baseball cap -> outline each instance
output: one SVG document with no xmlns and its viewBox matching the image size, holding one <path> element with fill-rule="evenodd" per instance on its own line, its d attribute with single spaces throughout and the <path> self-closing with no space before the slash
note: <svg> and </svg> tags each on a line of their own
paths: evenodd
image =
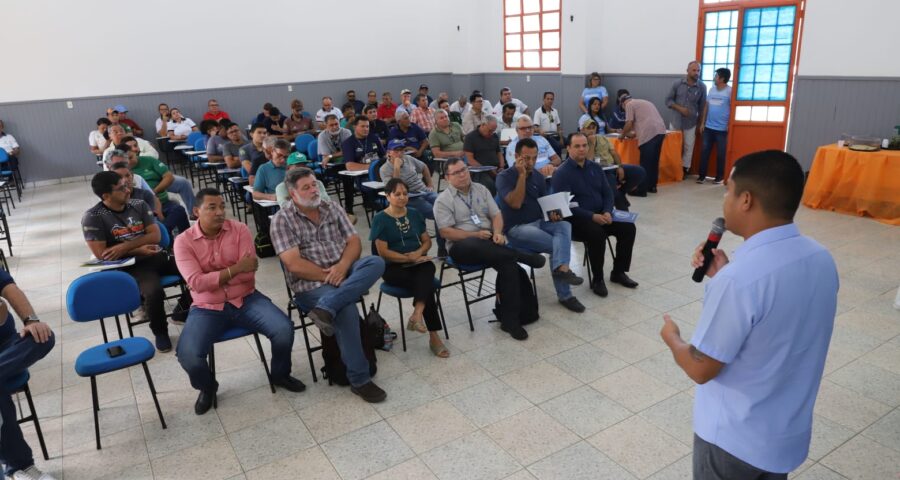
<svg viewBox="0 0 900 480">
<path fill-rule="evenodd" d="M 393 139 L 388 142 L 387 147 L 388 150 L 402 149 L 405 148 L 406 144 L 404 140 L 397 139 Z"/>
<path fill-rule="evenodd" d="M 400 93 L 403 94 L 409 94 L 412 92 L 408 89 L 402 89 Z"/>
<path fill-rule="evenodd" d="M 287 158 L 287 165 L 293 165 L 303 163 L 307 163 L 308 160 L 305 154 L 298 152 L 294 152 Z"/>
<path fill-rule="evenodd" d="M 580 122 L 579 128 L 583 130 L 584 129 L 589 125 L 593 125 L 596 126 L 597 122 L 591 118 L 586 118 Z"/>
<path fill-rule="evenodd" d="M 618 99 L 618 104 L 622 104 L 625 101 L 632 98 L 632 96 L 628 94 L 622 94 Z"/>
<path fill-rule="evenodd" d="M 118 112 L 121 113 L 128 112 L 128 109 L 123 105 L 120 104 L 113 107 L 113 110 Z"/>
<path fill-rule="evenodd" d="M 429 88 L 427 84 L 421 84 L 419 87 L 419 89 L 423 89 L 421 88 L 427 89 Z"/>
</svg>

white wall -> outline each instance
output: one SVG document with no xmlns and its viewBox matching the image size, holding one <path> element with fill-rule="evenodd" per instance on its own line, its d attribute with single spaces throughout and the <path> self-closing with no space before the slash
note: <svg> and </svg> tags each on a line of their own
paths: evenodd
<svg viewBox="0 0 900 480">
<path fill-rule="evenodd" d="M 896 61 L 900 48 L 900 29 L 897 22 L 900 17 L 900 2 L 893 0 L 855 0 L 849 3 L 836 0 L 816 0 L 807 2 L 798 74 L 805 76 L 884 77 L 900 77 L 900 62 Z"/>
<path fill-rule="evenodd" d="M 454 24 L 426 20 L 445 17 L 451 3 L 414 0 L 351 0 L 303 2 L 284 0 L 257 2 L 241 0 L 195 1 L 166 0 L 114 2 L 99 0 L 65 1 L 3 1 L 0 37 L 5 65 L 0 100 L 6 102 L 269 84 L 356 77 L 451 71 L 454 56 L 445 54 L 448 36 L 459 36 Z M 216 38 L 229 38 L 225 48 L 215 48 Z"/>
</svg>

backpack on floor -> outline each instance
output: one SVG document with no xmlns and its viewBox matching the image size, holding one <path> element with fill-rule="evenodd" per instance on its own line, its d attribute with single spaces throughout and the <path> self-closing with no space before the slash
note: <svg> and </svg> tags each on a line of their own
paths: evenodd
<svg viewBox="0 0 900 480">
<path fill-rule="evenodd" d="M 275 256 L 275 251 L 269 235 L 263 232 L 258 232 L 254 238 L 254 247 L 258 258 L 266 258 Z"/>
<path fill-rule="evenodd" d="M 392 332 L 389 325 L 376 309 L 374 303 L 372 303 L 366 316 L 366 326 L 367 330 L 365 334 L 370 337 L 373 348 L 385 351 L 391 351 L 393 340 L 398 335 L 394 332 Z"/>
<path fill-rule="evenodd" d="M 329 385 L 337 384 L 343 386 L 350 385 L 346 371 L 346 367 L 341 357 L 341 353 L 335 336 L 323 336 L 321 337 L 322 343 L 322 355 L 324 364 L 321 368 L 323 378 L 328 380 Z M 366 321 L 360 317 L 359 324 L 362 348 L 365 356 L 369 364 L 369 375 L 374 377 L 377 372 L 377 361 L 371 335 L 369 335 L 369 328 Z"/>
<path fill-rule="evenodd" d="M 519 293 L 518 298 L 510 300 L 514 302 L 518 301 L 520 305 L 520 324 L 524 326 L 535 322 L 539 319 L 538 302 L 533 290 L 531 281 L 529 275 L 522 267 L 517 265 L 519 281 Z M 504 301 L 498 293 L 494 311 L 495 316 L 498 321 L 502 321 L 500 314 L 500 304 Z"/>
</svg>

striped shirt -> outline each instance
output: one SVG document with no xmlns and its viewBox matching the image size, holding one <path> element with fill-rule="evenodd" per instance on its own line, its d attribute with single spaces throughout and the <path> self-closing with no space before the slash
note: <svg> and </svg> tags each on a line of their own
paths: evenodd
<svg viewBox="0 0 900 480">
<path fill-rule="evenodd" d="M 323 268 L 331 267 L 339 261 L 350 237 L 358 235 L 342 208 L 336 203 L 323 199 L 319 208 L 319 222 L 315 223 L 300 210 L 293 201 L 285 203 L 282 208 L 272 219 L 270 231 L 273 247 L 278 255 L 292 248 L 299 248 L 301 257 Z M 288 272 L 292 292 L 297 293 L 313 290 L 321 286 L 324 282 L 304 280 Z"/>
</svg>

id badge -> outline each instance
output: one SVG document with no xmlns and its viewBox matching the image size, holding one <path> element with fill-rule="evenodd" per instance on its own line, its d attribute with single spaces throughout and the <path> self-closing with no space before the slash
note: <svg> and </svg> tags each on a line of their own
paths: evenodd
<svg viewBox="0 0 900 480">
<path fill-rule="evenodd" d="M 479 216 L 476 214 L 472 214 L 471 217 L 472 221 L 474 225 L 479 225 L 482 223 Z"/>
</svg>

